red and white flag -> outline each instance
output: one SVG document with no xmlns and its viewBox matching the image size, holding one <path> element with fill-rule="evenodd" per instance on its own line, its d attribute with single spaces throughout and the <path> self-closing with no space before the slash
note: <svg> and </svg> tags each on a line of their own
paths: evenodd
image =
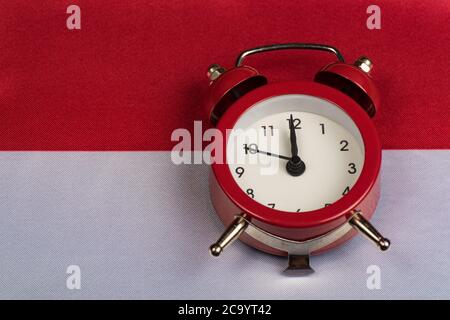
<svg viewBox="0 0 450 320">
<path fill-rule="evenodd" d="M 0 11 L 0 298 L 232 298 L 449 298 L 450 242 L 450 107 L 449 72 L 450 32 L 449 27 L 450 5 L 449 1 L 377 1 L 380 17 L 379 26 L 370 28 L 371 9 L 368 1 L 276 1 L 216 2 L 184 1 L 164 2 L 104 0 L 81 1 L 1 1 Z M 256 251 L 242 244 L 234 245 L 219 261 L 209 257 L 208 248 L 223 228 L 209 202 L 207 165 L 174 165 L 170 157 L 172 131 L 178 128 L 193 130 L 194 120 L 203 120 L 205 130 L 209 123 L 202 104 L 208 85 L 205 69 L 214 62 L 230 68 L 242 50 L 261 45 L 288 42 L 326 43 L 338 48 L 350 62 L 362 55 L 370 56 L 374 63 L 373 75 L 382 97 L 381 107 L 374 120 L 384 148 L 381 176 L 381 199 L 374 217 L 377 225 L 392 240 L 392 250 L 383 255 L 359 237 L 333 251 L 314 258 L 319 273 L 303 280 L 299 291 L 298 281 L 278 274 L 285 261 Z M 272 81 L 312 80 L 318 70 L 331 61 L 327 53 L 289 52 L 263 55 L 246 60 Z M 369 266 L 378 265 L 382 273 L 381 290 L 370 290 L 366 285 Z M 72 269 L 81 272 L 81 289 L 73 290 L 65 285 Z"/>
</svg>

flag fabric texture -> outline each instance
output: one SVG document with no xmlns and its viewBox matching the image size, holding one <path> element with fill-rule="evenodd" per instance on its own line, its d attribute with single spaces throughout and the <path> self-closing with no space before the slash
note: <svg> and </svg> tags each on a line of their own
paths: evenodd
<svg viewBox="0 0 450 320">
<path fill-rule="evenodd" d="M 0 298 L 230 298 L 367 298 L 450 298 L 449 224 L 450 204 L 450 130 L 448 56 L 450 49 L 450 1 L 376 1 L 381 13 L 380 29 L 369 29 L 367 25 L 369 1 L 273 1 L 146 1 L 142 0 L 50 1 L 2 1 L 0 7 Z M 208 167 L 204 165 L 175 165 L 170 161 L 171 133 L 178 128 L 193 129 L 194 120 L 202 120 L 206 129 L 208 120 L 202 104 L 208 85 L 205 69 L 214 62 L 230 68 L 241 51 L 260 45 L 290 42 L 324 43 L 338 48 L 349 63 L 364 54 L 374 62 L 373 75 L 383 100 L 374 121 L 383 145 L 380 203 L 374 217 L 376 224 L 392 241 L 392 250 L 382 254 L 359 236 L 331 253 L 313 258 L 317 273 L 301 280 L 283 277 L 280 273 L 285 263 L 284 259 L 263 254 L 241 244 L 233 245 L 218 261 L 209 257 L 207 249 L 223 229 L 210 203 L 208 189 Z M 288 51 L 251 57 L 245 60 L 272 81 L 312 80 L 316 72 L 334 58 L 327 53 Z M 382 276 L 382 289 L 370 290 L 366 285 L 369 265 L 379 265 Z M 81 290 L 66 289 L 67 268 L 77 264 L 81 271 Z M 80 7 L 80 29 L 68 30 L 66 23 L 70 4 Z"/>
</svg>

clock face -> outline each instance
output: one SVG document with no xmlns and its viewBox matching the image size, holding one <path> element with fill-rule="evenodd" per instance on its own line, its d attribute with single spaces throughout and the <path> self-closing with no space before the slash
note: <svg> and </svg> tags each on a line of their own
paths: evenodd
<svg viewBox="0 0 450 320">
<path fill-rule="evenodd" d="M 293 94 L 274 97 L 258 103 L 246 110 L 236 123 L 227 143 L 227 162 L 232 175 L 240 188 L 250 197 L 261 204 L 278 210 L 298 213 L 320 209 L 332 204 L 348 193 L 357 181 L 364 163 L 364 144 L 358 128 L 349 116 L 336 105 L 326 100 L 306 95 Z"/>
</svg>

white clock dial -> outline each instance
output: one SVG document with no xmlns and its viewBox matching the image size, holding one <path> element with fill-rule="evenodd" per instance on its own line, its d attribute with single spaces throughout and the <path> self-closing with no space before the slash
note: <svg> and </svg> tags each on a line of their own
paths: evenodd
<svg viewBox="0 0 450 320">
<path fill-rule="evenodd" d="M 306 95 L 284 95 L 264 100 L 247 110 L 236 123 L 234 134 L 227 142 L 227 161 L 232 174 L 240 188 L 256 201 L 268 207 L 284 211 L 297 212 L 304 212 L 322 208 L 337 201 L 351 190 L 360 175 L 364 162 L 364 147 L 360 133 L 353 121 L 342 109 L 326 100 Z M 295 132 L 298 155 L 305 164 L 305 171 L 298 176 L 294 176 L 285 167 L 292 155 L 290 135 L 291 131 Z M 295 129 L 290 130 L 291 115 Z"/>
</svg>

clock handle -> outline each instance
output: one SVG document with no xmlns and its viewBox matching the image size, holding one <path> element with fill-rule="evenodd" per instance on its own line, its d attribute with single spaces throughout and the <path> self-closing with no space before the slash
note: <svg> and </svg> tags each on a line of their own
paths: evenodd
<svg viewBox="0 0 450 320">
<path fill-rule="evenodd" d="M 290 50 L 294 49 L 299 50 L 313 50 L 324 51 L 329 52 L 334 54 L 339 62 L 345 63 L 344 59 L 341 53 L 334 47 L 322 44 L 304 43 L 287 43 L 285 44 L 277 44 L 258 47 L 246 50 L 241 53 L 237 59 L 235 66 L 240 67 L 246 57 L 255 54 L 265 52 L 280 50 Z"/>
<path fill-rule="evenodd" d="M 378 246 L 382 251 L 386 251 L 390 246 L 390 240 L 382 236 L 370 222 L 362 216 L 362 215 L 358 210 L 352 217 L 349 221 L 349 224 L 358 231 L 364 235 L 370 240 Z"/>
<path fill-rule="evenodd" d="M 380 95 L 376 86 L 370 74 L 373 67 L 372 61 L 368 58 L 364 56 L 360 57 L 354 64 L 346 64 L 342 55 L 336 48 L 328 45 L 308 43 L 287 43 L 283 44 L 276 44 L 258 47 L 243 51 L 238 57 L 235 64 L 236 68 L 241 68 L 245 58 L 251 55 L 270 51 L 298 49 L 303 50 L 313 50 L 329 52 L 335 55 L 337 60 L 323 67 L 315 76 L 314 81 L 336 89 L 342 92 L 357 102 L 367 113 L 370 117 L 374 117 L 380 105 Z"/>
</svg>

